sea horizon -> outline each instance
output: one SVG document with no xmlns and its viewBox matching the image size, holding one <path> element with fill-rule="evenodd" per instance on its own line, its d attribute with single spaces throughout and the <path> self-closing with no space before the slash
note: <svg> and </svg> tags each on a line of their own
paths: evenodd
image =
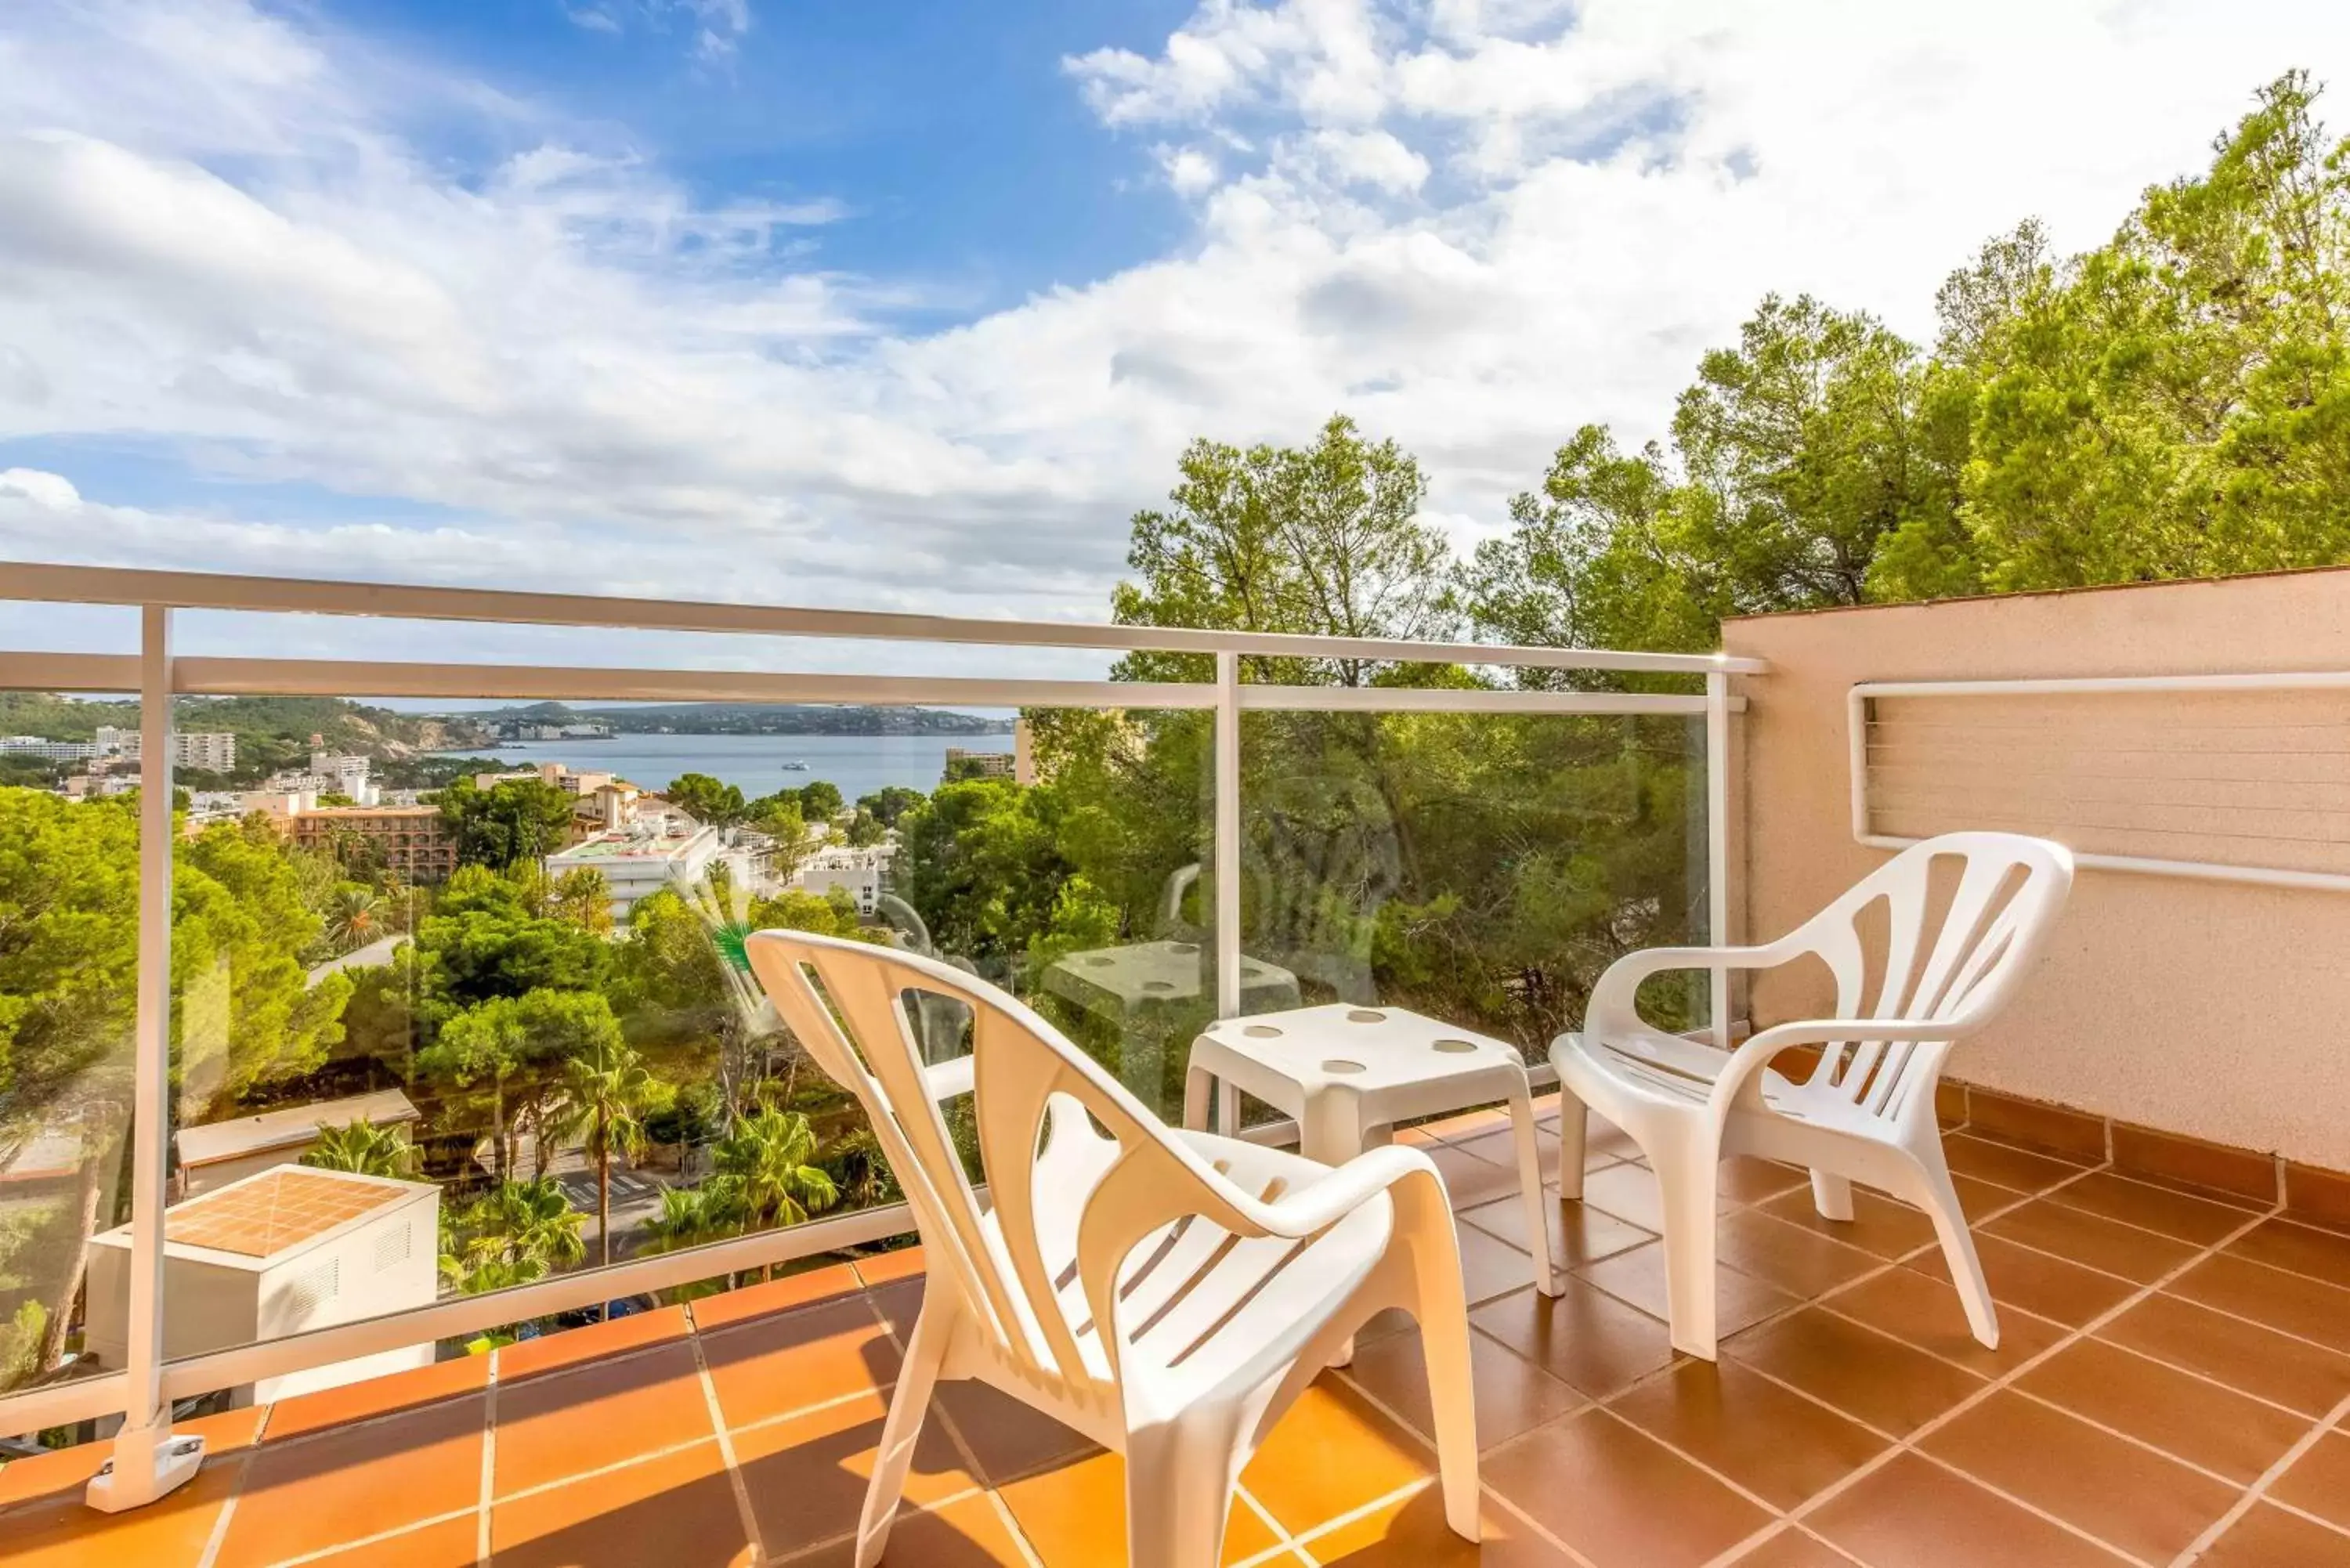
<svg viewBox="0 0 2350 1568">
<path fill-rule="evenodd" d="M 576 771 L 608 772 L 650 791 L 662 791 L 685 773 L 700 773 L 740 788 L 747 798 L 760 796 L 824 780 L 835 784 L 848 803 L 892 784 L 929 793 L 941 784 L 949 748 L 1011 753 L 1013 736 L 1006 734 L 784 734 L 780 735 L 629 733 L 603 738 L 572 738 L 443 750 L 435 755 L 493 757 L 503 764 L 520 768 L 555 760 Z M 789 762 L 805 763 L 805 769 L 786 769 Z"/>
</svg>

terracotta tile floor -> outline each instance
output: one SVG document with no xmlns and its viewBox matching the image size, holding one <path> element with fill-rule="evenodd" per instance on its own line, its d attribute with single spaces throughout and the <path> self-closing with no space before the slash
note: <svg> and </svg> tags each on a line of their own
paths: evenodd
<svg viewBox="0 0 2350 1568">
<path fill-rule="evenodd" d="M 1949 1139 L 2003 1316 L 1998 1351 L 1973 1344 L 1922 1216 L 1866 1194 L 1849 1227 L 1818 1220 L 1799 1172 L 1743 1160 L 1721 1182 L 1723 1349 L 1718 1366 L 1673 1355 L 1663 1324 L 1653 1181 L 1618 1135 L 1595 1126 L 1587 1199 L 1556 1215 L 1573 1267 L 1563 1298 L 1537 1297 L 1496 1118 L 1478 1115 L 1413 1133 L 1455 1184 L 1471 1275 L 1487 1540 L 1473 1549 L 1446 1532 L 1434 1488 L 1419 1337 L 1407 1323 L 1380 1321 L 1273 1433 L 1246 1473 L 1225 1543 L 1227 1563 L 1397 1568 L 1583 1564 L 1586 1568 L 1960 1568 L 2203 1563 L 2224 1568 L 2350 1568 L 2350 1239 L 2226 1197 L 2147 1184 L 1960 1130 Z M 215 1456 L 197 1482 L 158 1507 L 109 1520 L 78 1504 L 98 1445 L 0 1469 L 0 1564 L 215 1568 L 302 1563 L 436 1568 L 848 1564 L 852 1528 L 920 1284 L 919 1253 L 899 1252 L 432 1368 L 203 1421 Z M 924 1436 L 889 1562 L 927 1567 L 1116 1568 L 1123 1544 L 1122 1464 L 989 1389 L 949 1386 Z"/>
</svg>

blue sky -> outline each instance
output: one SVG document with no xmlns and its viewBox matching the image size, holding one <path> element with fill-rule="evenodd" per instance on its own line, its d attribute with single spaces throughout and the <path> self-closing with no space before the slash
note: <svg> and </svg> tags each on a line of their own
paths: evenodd
<svg viewBox="0 0 2350 1568">
<path fill-rule="evenodd" d="M 1978 0 L 1964 8 L 1847 0 L 1014 0 L 861 5 L 763 0 L 10 0 L 0 19 L 0 557 L 1030 617 L 1103 617 L 1134 510 L 1163 498 L 1188 439 L 1304 441 L 1335 410 L 1415 452 L 1433 479 L 1428 514 L 1465 547 L 1493 531 L 1579 423 L 1607 421 L 1627 443 L 1659 433 L 1703 350 L 1730 340 L 1762 294 L 1809 292 L 1929 337 L 1934 287 L 1989 237 L 2037 215 L 2065 248 L 2102 242 L 2147 183 L 2196 168 L 2257 87 L 2293 65 L 2350 79 L 2350 6 L 2314 0 Z M 960 657 L 550 639 L 540 634 L 202 623 L 201 648 L 954 668 Z M 119 643 L 120 619 L 0 609 L 0 645 Z"/>
<path fill-rule="evenodd" d="M 455 58 L 513 90 L 543 99 L 615 136 L 660 147 L 665 165 L 708 200 L 758 192 L 782 201 L 837 199 L 852 215 L 816 239 L 820 263 L 865 274 L 926 276 L 955 298 L 935 311 L 934 323 L 971 318 L 1055 285 L 1082 285 L 1180 245 L 1190 228 L 1187 213 L 1135 139 L 1105 135 L 1060 62 L 1104 46 L 1150 50 L 1187 17 L 1191 5 L 1162 0 L 983 5 L 958 0 L 763 4 L 718 55 L 697 47 L 705 23 L 688 8 L 551 0 L 364 0 L 331 9 L 349 26 L 422 57 Z"/>
</svg>

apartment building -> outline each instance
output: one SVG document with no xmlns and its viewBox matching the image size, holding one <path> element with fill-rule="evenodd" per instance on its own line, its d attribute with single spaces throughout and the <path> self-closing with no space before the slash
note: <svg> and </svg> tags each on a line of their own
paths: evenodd
<svg viewBox="0 0 2350 1568">
<path fill-rule="evenodd" d="M 172 765 L 217 773 L 229 773 L 235 767 L 237 749 L 235 734 L 224 732 L 174 732 L 172 738 Z M 81 754 L 138 760 L 143 748 L 140 732 L 136 729 L 100 725 L 96 732 L 94 749 Z"/>
<path fill-rule="evenodd" d="M 292 837 L 298 846 L 331 850 L 341 835 L 356 835 L 366 843 L 382 866 L 407 882 L 439 883 L 453 873 L 457 864 L 457 843 L 447 828 L 437 805 L 401 806 L 315 807 L 295 813 L 290 819 Z"/>
</svg>

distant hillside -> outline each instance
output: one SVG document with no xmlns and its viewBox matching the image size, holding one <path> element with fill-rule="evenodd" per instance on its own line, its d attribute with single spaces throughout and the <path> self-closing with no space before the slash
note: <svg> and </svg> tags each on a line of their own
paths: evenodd
<svg viewBox="0 0 2350 1568">
<path fill-rule="evenodd" d="M 639 707 L 573 708 L 560 702 L 544 702 L 463 715 L 463 719 L 485 725 L 516 722 L 548 724 L 589 722 L 608 724 L 615 733 L 757 734 L 877 734 L 985 735 L 1011 733 L 1013 721 L 935 709 L 859 705 L 687 703 Z"/>
<path fill-rule="evenodd" d="M 175 719 L 183 731 L 228 732 L 238 737 L 237 782 L 255 782 L 283 766 L 307 759 L 315 734 L 327 750 L 390 761 L 420 753 L 490 744 L 489 731 L 469 716 L 437 717 L 403 713 L 340 699 L 299 697 L 180 698 Z M 60 741 L 90 741 L 99 726 L 137 728 L 140 706 L 132 701 L 85 701 L 43 692 L 0 691 L 0 735 L 30 734 Z"/>
</svg>

